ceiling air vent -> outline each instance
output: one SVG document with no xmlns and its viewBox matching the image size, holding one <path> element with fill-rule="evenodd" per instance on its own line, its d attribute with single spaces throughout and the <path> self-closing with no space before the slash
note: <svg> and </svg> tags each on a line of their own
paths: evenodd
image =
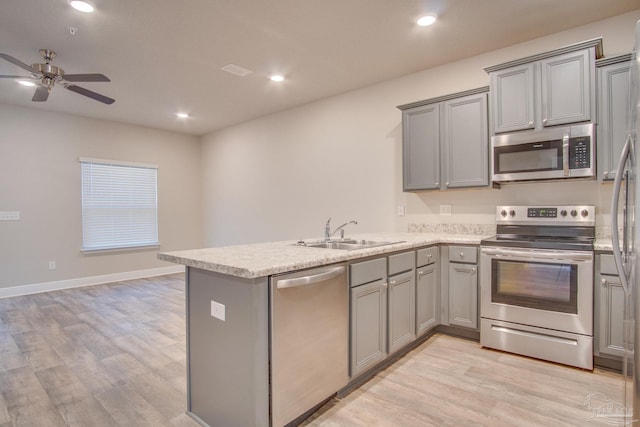
<svg viewBox="0 0 640 427">
<path fill-rule="evenodd" d="M 222 70 L 235 75 L 242 77 L 246 76 L 253 73 L 253 71 L 234 64 L 228 64 L 221 68 Z"/>
</svg>

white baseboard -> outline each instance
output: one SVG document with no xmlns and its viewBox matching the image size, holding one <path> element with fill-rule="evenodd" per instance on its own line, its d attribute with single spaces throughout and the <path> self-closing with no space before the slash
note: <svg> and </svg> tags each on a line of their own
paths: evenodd
<svg viewBox="0 0 640 427">
<path fill-rule="evenodd" d="M 64 280 L 4 288 L 0 288 L 0 299 L 4 298 L 66 289 L 80 287 L 144 278 L 170 274 L 181 273 L 185 272 L 185 267 L 180 264 L 175 266 L 163 267 L 150 269 L 117 273 Z"/>
</svg>

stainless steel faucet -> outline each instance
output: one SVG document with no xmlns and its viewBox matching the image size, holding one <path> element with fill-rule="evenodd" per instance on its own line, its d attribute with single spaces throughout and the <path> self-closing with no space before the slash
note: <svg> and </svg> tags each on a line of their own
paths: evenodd
<svg viewBox="0 0 640 427">
<path fill-rule="evenodd" d="M 358 224 L 357 221 L 353 220 L 345 223 L 336 228 L 333 232 L 331 232 L 331 228 L 330 221 L 331 223 L 331 218 L 329 218 L 326 223 L 325 225 L 324 234 L 324 239 L 326 240 L 330 240 L 330 239 L 333 235 L 339 231 L 340 231 L 340 238 L 343 239 L 344 237 L 344 227 L 345 227 L 350 224 Z"/>
</svg>

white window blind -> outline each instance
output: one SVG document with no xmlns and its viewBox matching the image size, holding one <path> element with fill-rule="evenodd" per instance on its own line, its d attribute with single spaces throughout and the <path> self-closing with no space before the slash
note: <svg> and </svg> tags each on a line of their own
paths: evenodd
<svg viewBox="0 0 640 427">
<path fill-rule="evenodd" d="M 84 251 L 114 249 L 158 245 L 157 194 L 157 166 L 81 158 L 82 190 L 82 231 L 83 239 L 82 246 Z"/>
</svg>

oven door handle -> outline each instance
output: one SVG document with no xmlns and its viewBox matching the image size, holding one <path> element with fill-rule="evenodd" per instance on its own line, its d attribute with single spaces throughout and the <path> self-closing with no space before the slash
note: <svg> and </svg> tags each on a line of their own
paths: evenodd
<svg viewBox="0 0 640 427">
<path fill-rule="evenodd" d="M 507 249 L 483 247 L 480 253 L 491 256 L 508 258 L 535 259 L 555 260 L 558 261 L 569 259 L 575 261 L 589 261 L 593 260 L 593 254 L 589 252 L 559 251 L 555 252 L 531 251 L 512 249 L 511 248 Z"/>
</svg>

